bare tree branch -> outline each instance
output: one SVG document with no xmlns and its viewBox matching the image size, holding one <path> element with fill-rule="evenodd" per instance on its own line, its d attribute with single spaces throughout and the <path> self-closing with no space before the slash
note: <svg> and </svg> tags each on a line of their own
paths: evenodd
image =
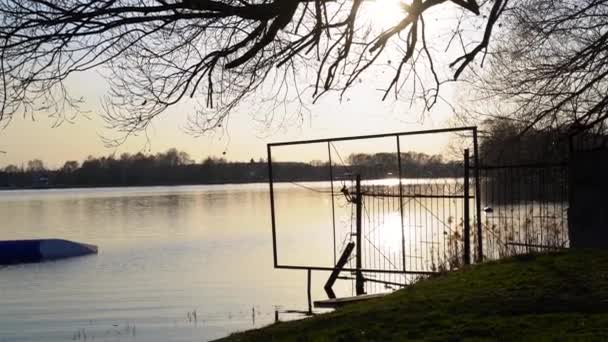
<svg viewBox="0 0 608 342">
<path fill-rule="evenodd" d="M 577 130 L 585 130 L 596 128 L 604 129 L 603 123 L 608 117 L 608 0 L 583 0 L 579 1 L 559 0 L 522 0 L 506 11 L 505 22 L 510 23 L 500 35 L 495 37 L 498 43 L 494 52 L 490 54 L 490 68 L 477 79 L 478 92 L 491 101 L 503 103 L 492 115 L 512 118 L 526 123 L 526 130 L 533 128 L 573 128 Z"/>
<path fill-rule="evenodd" d="M 104 101 L 104 117 L 109 127 L 121 133 L 121 138 L 110 142 L 119 143 L 129 136 L 146 130 L 152 120 L 172 106 L 191 98 L 203 104 L 191 122 L 202 132 L 221 126 L 231 112 L 258 92 L 269 80 L 269 75 L 284 75 L 291 84 L 273 83 L 282 91 L 289 89 L 283 100 L 299 102 L 304 107 L 304 93 L 308 92 L 315 101 L 328 92 L 337 91 L 342 95 L 356 83 L 367 70 L 377 65 L 382 56 L 401 50 L 402 54 L 382 98 L 392 91 L 398 92 L 410 77 L 429 99 L 425 103 L 430 108 L 436 101 L 441 81 L 434 54 L 430 48 L 422 15 L 440 7 L 480 17 L 486 7 L 490 8 L 481 43 L 454 62 L 459 64 L 454 79 L 473 61 L 478 53 L 488 47 L 493 28 L 509 0 L 484 1 L 480 6 L 475 0 L 413 0 L 410 5 L 403 4 L 403 19 L 384 30 L 379 18 L 370 18 L 364 0 L 51 0 L 1 0 L 0 5 L 0 122 L 7 124 L 14 115 L 46 112 L 60 119 L 67 111 L 80 109 L 83 99 L 71 97 L 64 83 L 72 74 L 89 70 L 103 70 L 111 87 Z M 432 72 L 435 91 L 423 85 L 421 73 Z M 403 72 L 405 67 L 415 69 L 422 53 L 429 70 Z M 311 80 L 304 76 L 304 70 L 317 70 Z M 404 41 L 400 36 L 403 32 L 408 37 Z"/>
</svg>

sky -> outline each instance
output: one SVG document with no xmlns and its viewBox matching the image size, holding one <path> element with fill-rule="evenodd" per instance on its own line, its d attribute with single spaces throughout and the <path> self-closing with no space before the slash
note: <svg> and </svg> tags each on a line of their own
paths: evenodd
<svg viewBox="0 0 608 342">
<path fill-rule="evenodd" d="M 67 160 L 82 161 L 90 155 L 97 156 L 126 152 L 133 153 L 141 152 L 154 153 L 161 152 L 173 147 L 186 152 L 197 162 L 209 156 L 223 157 L 229 160 L 244 160 L 266 158 L 266 144 L 271 142 L 325 138 L 369 134 L 375 134 L 448 127 L 453 109 L 441 101 L 430 112 L 422 117 L 419 108 L 413 108 L 405 101 L 381 101 L 382 95 L 373 85 L 365 84 L 348 92 L 345 100 L 341 103 L 336 95 L 329 94 L 316 104 L 309 106 L 310 112 L 300 121 L 288 122 L 283 127 L 267 129 L 256 120 L 261 113 L 238 110 L 231 114 L 228 125 L 220 131 L 212 132 L 201 137 L 195 137 L 185 132 L 186 120 L 189 109 L 183 106 L 172 108 L 155 121 L 145 136 L 132 137 L 119 147 L 107 148 L 100 136 L 111 136 L 113 132 L 107 129 L 99 116 L 102 98 L 108 89 L 105 80 L 94 71 L 74 75 L 68 81 L 68 87 L 76 97 L 82 96 L 85 101 L 84 107 L 91 112 L 85 115 L 78 115 L 70 122 L 64 122 L 57 127 L 52 127 L 54 122 L 44 113 L 36 113 L 33 118 L 14 117 L 8 127 L 0 131 L 0 165 L 0 169 L 12 163 L 18 166 L 26 164 L 28 160 L 37 158 L 43 160 L 48 168 L 58 168 Z M 429 153 L 441 153 L 447 144 L 447 137 L 427 136 L 409 140 L 401 149 Z M 394 7 L 377 7 L 372 15 L 398 18 L 394 0 L 378 0 L 383 6 L 389 3 Z M 306 152 L 297 156 L 302 159 L 324 159 L 322 155 Z M 447 87 L 441 95 L 449 101 L 454 100 L 453 92 Z M 285 152 L 285 160 L 298 154 Z"/>
<path fill-rule="evenodd" d="M 19 166 L 34 158 L 44 160 L 46 167 L 58 168 L 67 160 L 85 160 L 89 155 L 98 156 L 124 152 L 135 153 L 140 152 L 158 153 L 173 147 L 186 152 L 197 162 L 209 156 L 223 157 L 229 160 L 244 160 L 266 158 L 266 143 L 275 142 L 397 132 L 447 127 L 451 112 L 448 107 L 439 105 L 422 120 L 419 110 L 413 111 L 406 102 L 382 102 L 379 91 L 360 96 L 353 94 L 350 101 L 341 102 L 334 96 L 328 96 L 319 103 L 310 107 L 311 113 L 300 122 L 288 123 L 285 127 L 269 129 L 262 127 L 249 113 L 237 112 L 232 114 L 228 125 L 224 130 L 213 132 L 201 137 L 194 137 L 185 131 L 186 115 L 177 109 L 170 110 L 152 124 L 147 137 L 141 136 L 129 138 L 122 146 L 109 148 L 104 145 L 101 136 L 112 135 L 96 112 L 86 115 L 79 115 L 71 122 L 65 122 L 53 128 L 54 121 L 43 114 L 36 114 L 34 119 L 17 117 L 4 129 L 0 131 L 0 149 L 6 153 L 0 153 L 0 168 L 12 164 Z M 440 152 L 436 136 L 434 141 L 422 139 L 409 149 L 435 153 Z M 323 156 L 310 154 L 309 159 L 322 159 Z"/>
</svg>

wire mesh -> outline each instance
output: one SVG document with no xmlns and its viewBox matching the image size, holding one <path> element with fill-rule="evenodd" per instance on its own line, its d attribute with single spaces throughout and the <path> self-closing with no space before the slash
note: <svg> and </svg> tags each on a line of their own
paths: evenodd
<svg viewBox="0 0 608 342">
<path fill-rule="evenodd" d="M 484 231 L 485 249 L 484 253 L 487 258 L 496 259 L 516 254 L 539 252 L 569 247 L 568 230 L 568 166 L 564 163 L 548 164 L 497 166 L 481 167 L 481 177 L 482 200 L 484 207 L 484 213 L 482 217 L 482 224 Z"/>
</svg>

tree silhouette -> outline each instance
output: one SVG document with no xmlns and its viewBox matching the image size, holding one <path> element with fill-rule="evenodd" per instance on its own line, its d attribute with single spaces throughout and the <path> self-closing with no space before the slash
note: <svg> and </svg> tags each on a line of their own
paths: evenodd
<svg viewBox="0 0 608 342">
<path fill-rule="evenodd" d="M 27 162 L 27 170 L 30 172 L 38 172 L 45 171 L 46 169 L 42 160 L 38 159 L 34 159 Z"/>
<path fill-rule="evenodd" d="M 117 159 L 113 155 L 98 157 L 90 156 L 80 164 L 76 161 L 67 161 L 61 168 L 54 170 L 45 169 L 42 162 L 38 160 L 28 162 L 28 167 L 24 169 L 11 165 L 0 171 L 0 187 L 31 187 L 42 175 L 49 180 L 45 186 L 58 187 L 103 186 L 136 186 L 206 184 L 268 182 L 268 164 L 264 162 L 238 161 L 229 161 L 223 158 L 209 157 L 196 164 L 189 158 L 175 159 L 175 156 L 188 156 L 185 152 L 172 148 L 165 152 L 154 154 L 137 153 L 133 155 L 123 154 Z M 440 156 L 421 153 L 402 152 L 403 175 L 409 177 L 450 177 L 461 174 L 463 163 L 456 161 L 443 161 Z M 347 157 L 348 165 L 333 165 L 334 176 L 350 174 L 355 170 L 370 177 L 389 178 L 396 174 L 395 167 L 397 162 L 395 153 L 379 153 L 371 155 L 359 154 Z M 310 162 L 273 162 L 273 179 L 278 182 L 327 181 L 329 176 L 329 161 L 318 160 Z"/>
<path fill-rule="evenodd" d="M 608 4 L 602 0 L 522 0 L 504 14 L 505 29 L 495 36 L 495 48 L 489 61 L 490 67 L 485 69 L 478 81 L 479 92 L 484 99 L 483 108 L 477 108 L 482 114 L 512 119 L 525 131 L 536 129 L 568 129 L 572 133 L 593 129 L 603 133 L 606 127 L 604 123 L 608 115 Z M 492 111 L 487 108 L 487 102 L 502 103 L 499 107 Z"/>
<path fill-rule="evenodd" d="M 14 173 L 21 172 L 21 169 L 15 165 L 11 164 L 9 165 L 8 165 L 4 168 L 4 172 L 9 173 Z"/>
<path fill-rule="evenodd" d="M 67 173 L 72 173 L 79 169 L 79 163 L 76 161 L 66 161 L 61 169 L 62 172 Z"/>
<path fill-rule="evenodd" d="M 452 37 L 437 38 L 447 45 L 458 46 L 460 56 L 449 65 L 454 68 L 450 78 L 456 79 L 471 62 L 488 47 L 494 26 L 507 6 L 508 0 L 415 0 L 403 5 L 402 19 L 390 27 L 381 29 L 382 18 L 366 18 L 366 1 L 359 0 L 4 0 L 0 2 L 0 122 L 8 122 L 15 114 L 42 111 L 61 116 L 68 108 L 78 108 L 81 99 L 71 97 L 64 83 L 67 77 L 78 72 L 103 67 L 111 88 L 104 104 L 104 117 L 110 126 L 126 136 L 146 129 L 153 118 L 187 97 L 203 98 L 200 111 L 191 117 L 190 127 L 199 132 L 219 127 L 238 104 L 257 93 L 264 84 L 270 84 L 275 102 L 302 101 L 302 94 L 310 94 L 314 100 L 331 91 L 344 92 L 360 81 L 363 74 L 374 65 L 384 65 L 393 73 L 384 90 L 384 97 L 403 92 L 403 83 L 410 79 L 421 89 L 429 107 L 436 102 L 443 73 L 437 71 L 435 58 L 444 53 L 430 48 L 425 16 L 432 11 L 452 11 L 459 21 L 451 24 L 448 30 Z M 433 75 L 432 86 L 425 85 L 415 65 L 420 65 Z M 480 31 L 468 41 L 462 34 L 464 26 Z M 393 64 L 388 56 L 398 56 Z"/>
</svg>

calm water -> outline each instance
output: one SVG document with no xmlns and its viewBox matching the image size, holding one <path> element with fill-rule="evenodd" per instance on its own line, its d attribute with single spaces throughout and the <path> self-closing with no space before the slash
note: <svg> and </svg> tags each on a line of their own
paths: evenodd
<svg viewBox="0 0 608 342">
<path fill-rule="evenodd" d="M 114 341 L 202 341 L 224 336 L 232 332 L 261 326 L 273 322 L 275 306 L 285 309 L 306 309 L 306 272 L 274 270 L 272 264 L 272 246 L 267 185 L 263 184 L 240 185 L 27 191 L 0 191 L 0 239 L 62 238 L 99 245 L 99 255 L 45 263 L 13 266 L 0 268 L 0 341 L 64 341 L 83 340 Z M 281 248 L 304 261 L 331 263 L 332 249 L 319 250 L 314 243 L 320 237 L 306 232 L 308 227 L 317 225 L 315 220 L 327 220 L 329 197 L 297 187 L 277 187 L 282 200 L 279 206 L 284 209 L 303 208 L 288 216 L 282 215 L 283 224 L 292 227 L 292 234 L 281 241 Z M 314 273 L 313 297 L 323 298 L 322 285 L 327 275 Z M 351 292 L 350 283 L 341 290 Z"/>
</svg>

